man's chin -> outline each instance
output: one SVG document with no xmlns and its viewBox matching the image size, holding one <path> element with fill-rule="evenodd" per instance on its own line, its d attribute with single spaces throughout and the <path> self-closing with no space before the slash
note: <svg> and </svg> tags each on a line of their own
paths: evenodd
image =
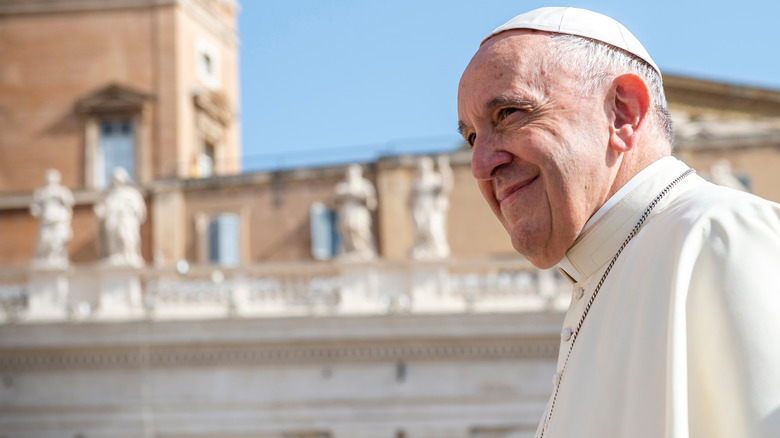
<svg viewBox="0 0 780 438">
<path fill-rule="evenodd" d="M 547 269 L 554 268 L 560 260 L 559 258 L 556 262 L 551 262 L 548 260 L 543 260 L 545 261 L 531 259 L 527 257 L 526 257 L 535 267 L 542 270 Z"/>
<path fill-rule="evenodd" d="M 541 269 L 548 269 L 552 268 L 556 266 L 561 258 L 547 257 L 537 255 L 533 256 L 525 255 L 521 253 L 525 258 L 531 262 L 536 268 Z"/>
<path fill-rule="evenodd" d="M 549 251 L 533 251 L 529 248 L 538 248 L 540 245 L 534 245 L 526 241 L 516 240 L 513 236 L 512 241 L 513 246 L 517 252 L 531 262 L 536 268 L 543 269 L 547 269 L 555 267 L 559 263 L 563 256 L 564 255 L 553 254 Z"/>
</svg>

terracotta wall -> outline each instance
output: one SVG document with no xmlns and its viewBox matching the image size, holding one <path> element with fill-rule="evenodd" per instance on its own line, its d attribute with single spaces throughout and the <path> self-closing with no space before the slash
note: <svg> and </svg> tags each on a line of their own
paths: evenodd
<svg viewBox="0 0 780 438">
<path fill-rule="evenodd" d="M 188 177 L 200 141 L 197 137 L 195 127 L 195 109 L 193 103 L 193 94 L 208 91 L 215 91 L 224 96 L 235 118 L 225 126 L 225 135 L 220 145 L 221 150 L 216 151 L 217 159 L 215 170 L 220 173 L 236 173 L 240 171 L 239 125 L 237 118 L 239 114 L 238 105 L 238 56 L 235 36 L 222 34 L 198 19 L 181 7 L 176 10 L 174 19 L 175 27 L 175 60 L 177 68 L 174 83 L 171 88 L 176 91 L 176 102 L 177 114 L 175 122 L 179 134 L 176 161 L 179 177 Z M 218 82 L 214 84 L 204 81 L 199 72 L 199 47 L 202 43 L 216 51 L 216 59 L 212 60 L 217 71 Z M 224 17 L 226 28 L 235 27 L 235 17 L 231 19 Z"/>
<path fill-rule="evenodd" d="M 311 205 L 316 202 L 328 203 L 332 201 L 335 185 L 343 179 L 343 168 L 327 168 L 249 175 L 241 175 L 242 182 L 232 184 L 228 181 L 207 186 L 200 185 L 184 190 L 184 221 L 186 229 L 185 257 L 192 261 L 199 261 L 196 219 L 199 214 L 211 215 L 223 212 L 242 214 L 242 224 L 243 262 L 312 260 L 309 211 Z M 369 171 L 364 176 L 373 179 Z"/>
<path fill-rule="evenodd" d="M 312 260 L 309 209 L 314 202 L 332 203 L 335 185 L 344 180 L 345 166 L 308 169 L 264 174 L 243 175 L 232 181 L 224 178 L 211 183 L 192 181 L 189 188 L 184 188 L 185 257 L 192 261 L 199 261 L 196 219 L 199 214 L 216 214 L 220 212 L 235 212 L 243 215 L 242 239 L 244 246 L 244 261 L 254 263 L 281 261 Z M 449 239 L 453 256 L 460 258 L 483 257 L 516 257 L 506 232 L 488 208 L 477 189 L 470 172 L 469 153 L 452 160 L 455 184 L 451 199 L 449 218 Z M 374 233 L 381 258 L 395 260 L 406 259 L 414 243 L 414 230 L 409 207 L 409 190 L 416 173 L 416 160 L 410 157 L 397 157 L 368 167 L 363 174 L 376 186 L 379 205 L 374 217 Z"/>
<path fill-rule="evenodd" d="M 235 34 L 235 17 L 225 8 L 219 14 L 225 21 L 219 26 L 206 24 L 187 8 L 169 4 L 142 8 L 134 7 L 107 10 L 87 9 L 66 12 L 0 15 L 0 42 L 3 49 L 3 61 L 0 65 L 0 193 L 31 191 L 38 186 L 46 169 L 55 168 L 61 171 L 63 184 L 74 189 L 84 188 L 84 119 L 74 111 L 78 100 L 111 84 L 119 84 L 153 97 L 150 116 L 151 174 L 154 179 L 189 175 L 194 124 L 192 95 L 194 91 L 203 87 L 196 74 L 196 42 L 200 39 L 211 40 L 221 54 L 221 85 L 216 91 L 224 94 L 236 117 L 238 112 L 237 38 Z M 235 119 L 227 128 L 224 144 L 226 161 L 223 169 L 233 173 L 240 171 L 239 123 Z M 227 30 L 219 35 L 213 30 L 217 27 Z"/>
<path fill-rule="evenodd" d="M 148 10 L 126 10 L 2 16 L 0 36 L 3 46 L 3 61 L 0 65 L 0 144 L 0 192 L 28 191 L 40 185 L 46 168 L 56 168 L 61 171 L 63 184 L 73 188 L 84 187 L 84 138 L 82 121 L 74 110 L 75 103 L 81 98 L 111 83 L 121 83 L 145 93 L 154 94 L 155 75 L 153 53 L 153 14 Z"/>
<path fill-rule="evenodd" d="M 37 224 L 30 215 L 29 210 L 20 208 L 21 209 L 10 209 L 0 210 L 0 266 L 23 266 L 29 263 L 34 254 L 37 228 Z"/>
<path fill-rule="evenodd" d="M 0 209 L 0 267 L 19 266 L 27 266 L 34 256 L 37 236 L 38 224 L 37 219 L 31 216 L 28 208 Z M 98 245 L 97 241 L 99 222 L 94 212 L 92 203 L 76 205 L 73 210 L 72 227 L 73 237 L 68 246 L 69 259 L 74 263 L 93 263 L 98 261 Z M 151 216 L 147 214 L 147 220 L 141 227 L 142 255 L 147 262 L 152 262 L 152 247 L 151 242 L 152 220 Z M 147 211 L 152 207 L 147 199 Z"/>
</svg>

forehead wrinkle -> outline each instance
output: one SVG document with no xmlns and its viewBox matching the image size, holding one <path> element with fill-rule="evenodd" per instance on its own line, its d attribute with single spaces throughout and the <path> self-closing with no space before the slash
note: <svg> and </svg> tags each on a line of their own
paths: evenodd
<svg viewBox="0 0 780 438">
<path fill-rule="evenodd" d="M 503 82 L 508 85 L 499 95 L 491 98 L 481 108 L 489 112 L 498 107 L 509 105 L 527 106 L 546 101 L 552 91 L 548 80 L 546 71 L 554 68 L 554 61 L 549 59 L 549 36 L 542 32 L 508 31 L 502 35 L 491 38 L 482 45 L 468 65 L 459 85 L 459 101 L 467 87 L 473 92 L 491 82 Z M 461 119 L 458 123 L 458 132 L 463 136 L 471 127 Z M 475 76 L 482 76 L 482 79 L 475 82 Z M 543 36 L 547 41 L 539 39 Z"/>
</svg>

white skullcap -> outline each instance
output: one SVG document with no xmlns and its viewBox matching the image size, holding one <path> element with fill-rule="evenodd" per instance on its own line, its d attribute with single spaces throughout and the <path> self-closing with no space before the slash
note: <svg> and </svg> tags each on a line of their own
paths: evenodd
<svg viewBox="0 0 780 438">
<path fill-rule="evenodd" d="M 600 41 L 621 49 L 642 59 L 652 66 L 661 75 L 660 70 L 637 38 L 632 34 L 622 24 L 607 16 L 588 10 L 570 7 L 543 7 L 517 16 L 496 29 L 483 40 L 482 44 L 493 36 L 505 31 L 515 29 L 532 29 L 555 33 L 575 35 Z"/>
</svg>

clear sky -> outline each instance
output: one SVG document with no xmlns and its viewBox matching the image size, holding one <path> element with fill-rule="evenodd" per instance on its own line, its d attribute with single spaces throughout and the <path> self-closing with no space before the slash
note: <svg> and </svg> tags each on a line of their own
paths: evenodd
<svg viewBox="0 0 780 438">
<path fill-rule="evenodd" d="M 239 29 L 241 44 L 241 116 L 244 171 L 321 165 L 372 160 L 381 155 L 405 153 L 433 153 L 458 147 L 456 101 L 457 85 L 462 72 L 483 37 L 515 15 L 541 6 L 579 6 L 603 13 L 623 23 L 642 42 L 663 72 L 780 90 L 780 24 L 780 0 L 702 1 L 676 0 L 617 1 L 613 0 L 572 0 L 566 3 L 522 0 L 242 0 Z"/>
</svg>

